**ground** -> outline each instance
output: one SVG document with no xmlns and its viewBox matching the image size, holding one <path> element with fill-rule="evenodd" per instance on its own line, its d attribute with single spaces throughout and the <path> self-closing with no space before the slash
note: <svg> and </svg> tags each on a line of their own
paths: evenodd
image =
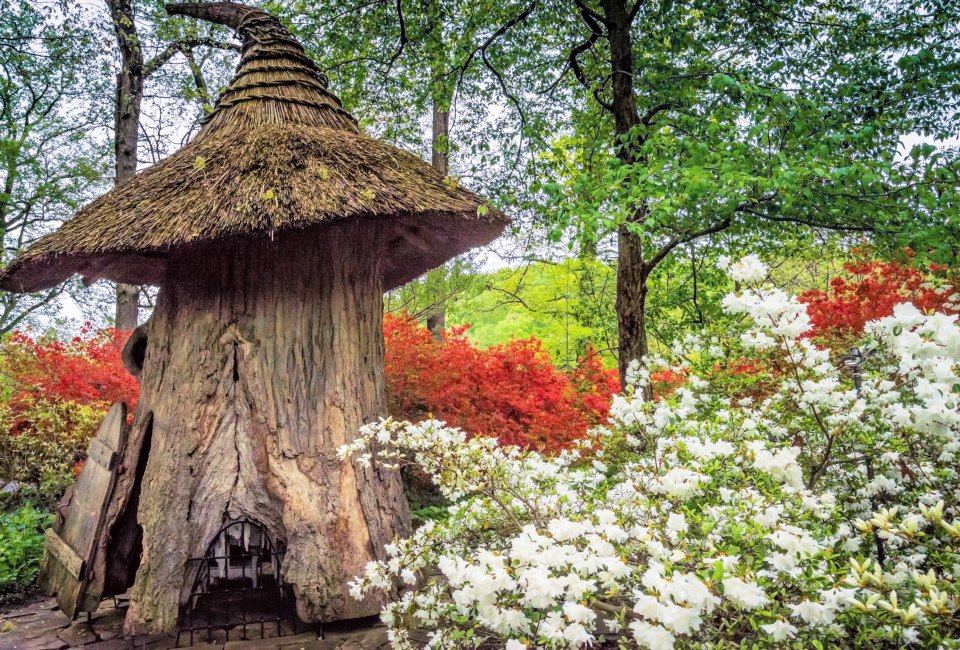
<svg viewBox="0 0 960 650">
<path fill-rule="evenodd" d="M 60 612 L 53 598 L 39 598 L 23 604 L 0 607 L 0 650 L 64 650 L 77 647 L 91 648 L 95 650 L 124 650 L 129 649 L 166 650 L 176 647 L 176 638 L 162 635 L 136 638 L 124 637 L 122 629 L 127 606 L 124 601 L 105 600 L 97 611 L 91 614 L 88 620 L 85 614 L 73 623 Z M 358 623 L 344 623 L 326 626 L 323 639 L 318 639 L 315 631 L 299 634 L 276 637 L 274 630 L 266 629 L 262 639 L 259 630 L 248 629 L 245 641 L 239 629 L 230 630 L 229 638 L 222 630 L 211 639 L 211 643 L 197 639 L 198 645 L 189 646 L 189 639 L 181 639 L 181 648 L 209 648 L 221 646 L 226 650 L 248 650 L 258 648 L 292 650 L 385 650 L 389 648 L 385 628 L 368 619 Z"/>
</svg>

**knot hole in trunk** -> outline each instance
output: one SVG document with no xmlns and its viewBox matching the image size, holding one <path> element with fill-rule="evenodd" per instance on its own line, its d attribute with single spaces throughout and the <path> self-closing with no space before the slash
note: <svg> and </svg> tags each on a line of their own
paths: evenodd
<svg viewBox="0 0 960 650">
<path fill-rule="evenodd" d="M 143 369 L 147 348 L 148 339 L 146 331 L 146 323 L 133 330 L 122 351 L 121 356 L 122 362 L 125 368 L 135 377 L 139 379 Z"/>
</svg>

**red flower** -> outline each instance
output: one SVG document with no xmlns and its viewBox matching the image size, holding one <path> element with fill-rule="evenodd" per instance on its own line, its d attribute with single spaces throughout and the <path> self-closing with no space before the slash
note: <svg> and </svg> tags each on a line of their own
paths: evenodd
<svg viewBox="0 0 960 650">
<path fill-rule="evenodd" d="M 391 414 L 399 418 L 418 419 L 431 415 L 474 434 L 497 436 L 501 443 L 552 451 L 560 450 L 584 435 L 587 429 L 605 419 L 612 395 L 619 389 L 616 371 L 603 368 L 598 354 L 590 349 L 575 370 L 566 372 L 553 365 L 547 352 L 537 339 L 518 340 L 484 349 L 477 348 L 465 337 L 466 325 L 446 330 L 442 344 L 436 341 L 428 330 L 409 316 L 388 314 L 385 318 L 386 372 Z"/>
<path fill-rule="evenodd" d="M 96 331 L 88 323 L 81 329 L 81 334 L 67 342 L 45 337 L 35 339 L 24 332 L 13 332 L 0 346 L 0 370 L 16 387 L 11 403 L 15 410 L 17 405 L 31 398 L 86 404 L 102 404 L 106 407 L 117 401 L 125 401 L 133 410 L 139 394 L 139 386 L 135 378 L 123 367 L 120 354 L 129 333 L 111 329 Z"/>
<path fill-rule="evenodd" d="M 829 291 L 811 290 L 804 292 L 799 299 L 808 304 L 808 313 L 814 326 L 810 336 L 818 338 L 831 338 L 862 334 L 866 322 L 891 315 L 896 304 L 910 302 L 923 312 L 935 311 L 957 313 L 949 298 L 956 293 L 951 285 L 946 285 L 946 290 L 938 290 L 932 286 L 931 281 L 938 280 L 943 284 L 945 267 L 930 265 L 928 275 L 914 268 L 890 262 L 868 261 L 854 261 L 843 265 L 852 278 L 836 277 L 830 281 Z"/>
</svg>

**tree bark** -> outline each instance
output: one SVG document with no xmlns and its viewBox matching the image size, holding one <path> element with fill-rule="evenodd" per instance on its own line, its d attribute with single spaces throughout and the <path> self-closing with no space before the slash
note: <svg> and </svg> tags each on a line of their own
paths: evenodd
<svg viewBox="0 0 960 650">
<path fill-rule="evenodd" d="M 621 384 L 625 384 L 627 368 L 632 361 L 641 359 L 649 353 L 645 319 L 645 302 L 648 290 L 647 283 L 650 269 L 645 265 L 642 239 L 630 229 L 630 224 L 622 224 L 618 230 L 618 256 L 616 305 L 619 346 L 618 362 Z M 624 0 L 602 0 L 601 4 L 606 27 L 610 53 L 612 98 L 611 106 L 616 134 L 620 139 L 639 124 L 633 81 L 632 17 Z M 625 164 L 636 164 L 642 161 L 638 158 L 636 145 L 621 140 L 617 145 L 617 157 Z M 640 227 L 646 216 L 646 210 L 642 205 L 631 218 L 632 228 Z"/>
<path fill-rule="evenodd" d="M 621 225 L 618 231 L 618 260 L 615 309 L 617 317 L 619 349 L 618 361 L 621 385 L 625 385 L 627 368 L 632 360 L 642 361 L 649 351 L 646 330 L 645 306 L 648 289 L 648 272 L 644 262 L 640 238 L 628 231 L 626 225 Z"/>
<path fill-rule="evenodd" d="M 445 98 L 446 104 L 442 105 L 439 100 L 434 102 L 432 112 L 432 138 L 431 142 L 432 154 L 431 163 L 433 167 L 445 175 L 448 173 L 449 157 L 449 98 Z M 445 320 L 445 303 L 446 295 L 441 303 L 432 306 L 425 325 L 431 333 L 435 340 L 442 341 L 444 331 L 446 327 Z M 436 274 L 441 274 L 441 279 L 447 275 L 447 269 L 442 267 L 430 272 Z"/>
<path fill-rule="evenodd" d="M 143 529 L 143 553 L 132 594 L 126 625 L 128 633 L 171 631 L 193 583 L 196 567 L 186 559 L 202 557 L 223 523 L 245 517 L 259 522 L 277 544 L 286 546 L 280 574 L 293 586 L 299 615 L 307 621 L 348 619 L 377 613 L 384 601 L 375 599 L 359 603 L 349 597 L 347 583 L 371 560 L 384 558 L 384 545 L 409 531 L 409 514 L 398 474 L 381 468 L 361 468 L 337 456 L 337 448 L 353 439 L 361 426 L 386 414 L 382 335 L 381 236 L 367 221 L 278 236 L 275 240 L 243 241 L 188 255 L 174 262 L 146 327 L 147 343 L 140 380 L 142 388 L 124 466 L 134 468 L 146 431 L 152 430 L 137 516 Z M 119 520 L 126 506 L 118 503 L 111 509 L 114 521 Z M 128 472 L 123 478 L 128 486 L 136 479 Z"/>
<path fill-rule="evenodd" d="M 431 163 L 434 168 L 444 174 L 448 174 L 449 158 L 449 103 L 445 106 L 441 106 L 439 102 L 435 102 L 433 106 L 432 117 L 432 156 Z"/>
<path fill-rule="evenodd" d="M 121 56 L 121 69 L 117 76 L 115 107 L 115 185 L 122 185 L 136 174 L 138 163 L 138 139 L 144 80 L 144 59 L 137 32 L 130 0 L 106 0 L 110 13 Z M 131 330 L 137 327 L 139 315 L 139 286 L 117 283 L 115 327 L 121 330 Z"/>
</svg>

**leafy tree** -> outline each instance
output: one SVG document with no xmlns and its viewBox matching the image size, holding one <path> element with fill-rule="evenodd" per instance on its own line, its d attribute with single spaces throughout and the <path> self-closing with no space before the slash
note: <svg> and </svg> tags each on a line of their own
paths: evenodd
<svg viewBox="0 0 960 650">
<path fill-rule="evenodd" d="M 453 305 L 450 310 L 450 321 L 455 324 L 471 324 L 467 334 L 481 346 L 501 345 L 512 339 L 536 336 L 550 353 L 555 364 L 567 368 L 575 367 L 590 347 L 594 348 L 606 360 L 613 359 L 611 352 L 615 346 L 616 325 L 612 307 L 615 274 L 608 266 L 595 260 L 570 259 L 556 264 L 539 262 L 477 276 L 476 281 L 484 290 Z"/>
<path fill-rule="evenodd" d="M 204 54 L 204 49 L 239 50 L 238 46 L 225 40 L 224 31 L 213 26 L 188 25 L 185 21 L 168 17 L 160 2 L 146 2 L 137 7 L 132 0 L 105 0 L 120 56 L 114 107 L 115 184 L 119 185 L 129 180 L 138 170 L 140 141 L 142 136 L 141 112 L 146 80 L 156 75 L 178 55 L 182 55 L 188 65 L 189 74 L 186 79 L 174 77 L 173 86 L 188 98 L 197 100 L 204 106 L 211 107 L 209 85 L 204 77 L 202 64 L 210 56 Z M 141 287 L 118 283 L 115 325 L 122 330 L 131 330 L 137 326 Z M 146 43 L 158 51 L 148 59 L 145 54 L 145 39 L 151 37 Z M 138 27 L 137 18 L 147 18 L 147 26 Z M 155 161 L 160 153 L 155 141 L 152 147 Z M 193 83 L 192 91 L 182 91 Z"/>
<path fill-rule="evenodd" d="M 2 262 L 7 262 L 34 239 L 70 216 L 90 195 L 104 171 L 105 144 L 100 136 L 106 118 L 97 105 L 104 98 L 100 57 L 94 32 L 87 28 L 81 12 L 68 11 L 65 15 L 39 9 L 31 3 L 0 0 L 0 230 L 3 240 Z M 76 282 L 35 294 L 23 295 L 4 292 L 0 297 L 0 334 L 42 318 L 57 316 L 57 299 L 67 290 L 76 292 Z"/>
<path fill-rule="evenodd" d="M 604 0 L 595 5 L 577 0 L 580 18 L 590 31 L 582 45 L 570 50 L 569 64 L 579 82 L 592 92 L 598 122 L 612 128 L 614 138 L 606 145 L 583 140 L 601 163 L 544 186 L 568 219 L 600 235 L 615 231 L 618 242 L 618 317 L 621 367 L 647 353 L 646 302 L 650 275 L 657 266 L 692 242 L 726 231 L 743 245 L 775 245 L 807 227 L 886 236 L 896 242 L 931 230 L 935 219 L 954 219 L 954 201 L 941 193 L 957 176 L 952 162 L 929 147 L 916 147 L 906 161 L 898 157 L 898 143 L 911 130 L 938 137 L 955 131 L 957 17 L 947 8 L 912 2 L 871 4 L 770 1 L 684 3 Z"/>
<path fill-rule="evenodd" d="M 464 142 L 470 154 L 471 175 L 518 215 L 550 226 L 554 242 L 565 241 L 588 255 L 612 238 L 616 241 L 617 311 L 621 370 L 648 351 L 646 314 L 651 275 L 663 261 L 690 249 L 689 244 L 724 233 L 739 247 L 774 247 L 812 228 L 871 235 L 894 247 L 908 242 L 947 256 L 956 233 L 956 154 L 922 143 L 903 156 L 898 145 L 909 132 L 940 139 L 957 133 L 957 4 L 930 0 L 879 2 L 788 0 L 675 1 L 665 0 L 541 0 L 493 2 L 444 3 L 449 22 L 443 78 L 454 78 L 464 124 L 477 128 L 476 140 Z M 376 100 L 423 107 L 437 68 L 423 65 L 429 4 L 373 2 L 350 8 L 313 4 L 308 21 L 327 47 L 327 59 L 350 93 L 377 86 Z M 416 138 L 417 123 L 399 116 L 383 128 Z M 538 178 L 532 194 L 523 187 Z"/>
</svg>

